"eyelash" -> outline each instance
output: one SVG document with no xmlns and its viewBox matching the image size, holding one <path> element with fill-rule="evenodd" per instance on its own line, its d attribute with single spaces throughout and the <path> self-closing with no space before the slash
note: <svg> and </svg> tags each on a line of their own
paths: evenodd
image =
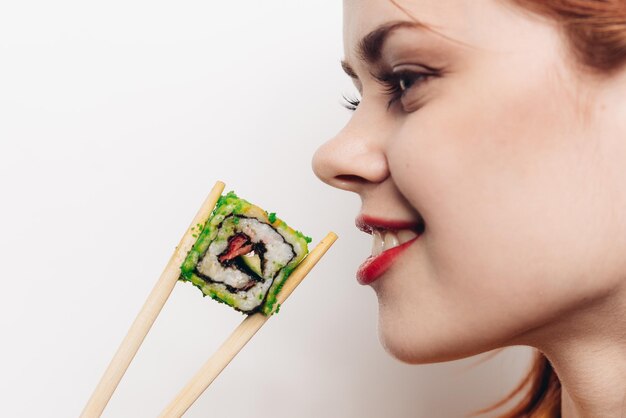
<svg viewBox="0 0 626 418">
<path fill-rule="evenodd" d="M 359 105 L 361 100 L 355 97 L 347 97 L 346 95 L 342 95 L 342 97 L 343 101 L 342 106 L 351 111 L 355 111 Z"/>
<path fill-rule="evenodd" d="M 437 72 L 427 72 L 404 71 L 400 72 L 386 72 L 379 74 L 372 74 L 375 79 L 384 87 L 384 94 L 390 97 L 387 106 L 387 110 L 396 102 L 401 99 L 406 92 L 413 87 L 418 86 L 427 81 L 432 77 L 436 76 Z M 343 106 L 349 110 L 355 111 L 360 103 L 359 99 L 349 97 L 343 96 L 344 101 Z M 407 79 L 411 80 L 408 86 L 402 87 L 402 81 Z"/>
</svg>

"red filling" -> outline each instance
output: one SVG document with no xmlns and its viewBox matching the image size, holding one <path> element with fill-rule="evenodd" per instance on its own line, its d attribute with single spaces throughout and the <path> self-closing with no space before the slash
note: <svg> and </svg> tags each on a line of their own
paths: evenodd
<svg viewBox="0 0 626 418">
<path fill-rule="evenodd" d="M 231 260 L 241 255 L 246 254 L 253 250 L 253 245 L 248 236 L 241 233 L 237 234 L 230 238 L 229 242 L 228 247 L 223 253 L 219 255 L 218 260 L 222 263 L 226 261 Z"/>
</svg>

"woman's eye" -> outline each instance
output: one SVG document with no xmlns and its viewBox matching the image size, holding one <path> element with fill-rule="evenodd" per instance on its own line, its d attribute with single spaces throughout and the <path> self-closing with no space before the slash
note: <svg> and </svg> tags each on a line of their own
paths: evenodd
<svg viewBox="0 0 626 418">
<path fill-rule="evenodd" d="M 390 104 L 405 97 L 411 89 L 419 87 L 419 85 L 425 82 L 433 74 L 425 73 L 399 73 L 395 74 L 392 74 L 387 77 L 385 82 L 386 94 L 390 96 Z"/>
<path fill-rule="evenodd" d="M 401 91 L 405 91 L 407 90 L 413 85 L 414 81 L 413 79 L 407 78 L 401 78 L 398 80 L 398 84 Z"/>
<path fill-rule="evenodd" d="M 399 68 L 378 74 L 371 74 L 383 88 L 383 94 L 389 97 L 387 105 L 387 110 L 396 102 L 400 101 L 403 105 L 404 111 L 410 112 L 413 107 L 411 104 L 419 100 L 416 95 L 422 84 L 427 82 L 432 78 L 441 75 L 437 70 L 421 66 L 406 66 L 409 68 Z M 351 111 L 355 111 L 360 103 L 360 99 L 353 97 L 343 95 L 343 106 Z"/>
<path fill-rule="evenodd" d="M 375 77 L 384 88 L 384 94 L 389 96 L 388 109 L 396 102 L 400 100 L 403 104 L 406 102 L 410 103 L 415 101 L 415 96 L 420 87 L 430 79 L 438 75 L 437 71 L 433 69 L 428 69 L 422 66 L 406 66 L 409 68 L 403 68 L 397 69 L 381 74 L 375 75 Z M 405 112 L 411 107 L 406 106 Z"/>
</svg>

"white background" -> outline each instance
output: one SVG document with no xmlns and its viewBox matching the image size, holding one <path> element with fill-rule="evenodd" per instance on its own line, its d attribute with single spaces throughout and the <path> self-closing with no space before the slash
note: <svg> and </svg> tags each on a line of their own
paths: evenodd
<svg viewBox="0 0 626 418">
<path fill-rule="evenodd" d="M 483 356 L 440 365 L 408 366 L 391 359 L 379 345 L 376 333 L 376 298 L 370 288 L 358 286 L 353 273 L 369 253 L 370 238 L 352 226 L 359 207 L 358 197 L 334 190 L 318 181 L 309 167 L 313 151 L 345 123 L 350 113 L 339 105 L 341 94 L 354 92 L 338 64 L 342 56 L 340 1 L 106 1 L 4 1 L 0 7 L 0 250 L 2 278 L 0 297 L 0 417 L 77 417 L 187 226 L 214 182 L 221 179 L 241 196 L 277 214 L 318 241 L 331 229 L 340 235 L 339 241 L 275 316 L 265 326 L 188 412 L 188 417 L 456 417 L 493 403 L 513 387 L 527 367 L 529 350 L 517 347 L 473 367 Z M 179 282 L 103 415 L 109 417 L 155 417 L 242 319 L 242 315 L 200 296 L 199 290 Z"/>
</svg>

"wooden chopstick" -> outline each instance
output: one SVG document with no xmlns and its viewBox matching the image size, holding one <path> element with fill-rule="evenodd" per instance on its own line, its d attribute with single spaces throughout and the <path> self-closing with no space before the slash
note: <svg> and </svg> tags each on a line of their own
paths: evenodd
<svg viewBox="0 0 626 418">
<path fill-rule="evenodd" d="M 186 256 L 196 240 L 194 229 L 198 224 L 204 225 L 211 214 L 226 185 L 219 180 L 212 189 L 176 248 L 160 277 L 122 342 L 91 396 L 80 416 L 82 418 L 100 417 L 102 413 L 150 329 L 170 295 L 180 275 L 180 267 Z"/>
<path fill-rule="evenodd" d="M 265 323 L 270 318 L 261 313 L 257 313 L 246 317 L 221 346 L 208 360 L 197 373 L 179 393 L 176 397 L 163 411 L 159 416 L 160 418 L 181 417 L 208 387 L 245 345 Z M 331 231 L 305 258 L 297 268 L 293 271 L 277 296 L 278 303 L 282 304 L 337 239 L 337 235 Z"/>
</svg>

